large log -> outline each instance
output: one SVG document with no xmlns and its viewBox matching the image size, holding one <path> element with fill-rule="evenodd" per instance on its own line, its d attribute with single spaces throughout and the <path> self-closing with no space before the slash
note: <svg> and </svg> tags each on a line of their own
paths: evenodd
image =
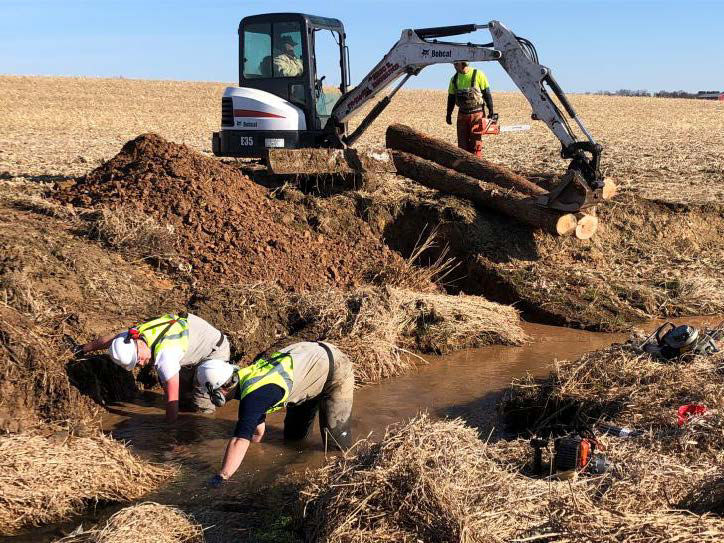
<svg viewBox="0 0 724 543">
<path fill-rule="evenodd" d="M 544 208 L 536 205 L 533 198 L 526 197 L 513 190 L 504 190 L 497 186 L 479 180 L 408 153 L 397 151 L 392 151 L 393 160 L 398 173 L 431 188 L 467 199 L 483 207 L 497 211 L 526 224 L 557 235 L 570 235 L 576 233 L 577 221 L 575 215 Z M 582 234 L 589 236 L 593 234 L 590 228 L 586 228 Z"/>
<path fill-rule="evenodd" d="M 530 196 L 541 196 L 548 192 L 534 183 L 503 166 L 497 165 L 476 156 L 447 142 L 440 140 L 401 124 L 394 124 L 389 126 L 386 132 L 386 144 L 388 148 L 409 153 L 431 161 L 474 178 L 506 188 L 513 189 Z"/>
</svg>

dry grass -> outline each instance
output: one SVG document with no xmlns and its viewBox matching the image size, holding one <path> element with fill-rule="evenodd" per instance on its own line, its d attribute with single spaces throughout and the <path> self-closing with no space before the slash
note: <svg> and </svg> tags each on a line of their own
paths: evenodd
<svg viewBox="0 0 724 543">
<path fill-rule="evenodd" d="M 87 504 L 102 501 L 122 502 L 137 499 L 173 473 L 174 468 L 152 465 L 136 459 L 124 445 L 100 434 L 90 437 L 75 437 L 64 430 L 49 436 L 25 434 L 0 436 L 0 456 L 4 466 L 0 473 L 0 533 L 11 534 L 26 526 L 37 526 L 62 520 L 81 511 Z"/>
<path fill-rule="evenodd" d="M 621 427 L 635 428 L 645 432 L 644 438 L 650 446 L 692 461 L 707 458 L 716 463 L 724 463 L 724 398 L 721 392 L 724 387 L 724 374 L 718 369 L 723 357 L 722 353 L 709 357 L 699 356 L 676 362 L 663 362 L 636 349 L 640 339 L 587 354 L 577 360 L 557 362 L 554 371 L 544 380 L 536 381 L 529 377 L 515 381 L 501 402 L 500 409 L 514 428 L 544 428 L 550 425 L 565 424 L 594 424 L 600 420 Z M 710 411 L 679 428 L 677 421 L 677 409 L 688 402 L 707 406 Z"/>
<path fill-rule="evenodd" d="M 373 383 L 404 372 L 414 366 L 415 358 L 403 354 L 413 350 L 425 353 L 444 353 L 459 349 L 496 343 L 503 344 L 520 344 L 527 338 L 520 327 L 518 313 L 513 308 L 493 303 L 479 297 L 422 293 L 393 288 L 372 288 L 368 287 L 346 292 L 335 290 L 298 295 L 294 303 L 295 318 L 305 323 L 308 328 L 305 332 L 330 341 L 349 354 L 354 362 L 356 379 L 359 384 Z"/>
<path fill-rule="evenodd" d="M 56 543 L 203 543 L 204 539 L 202 527 L 190 516 L 176 508 L 152 502 L 145 502 L 140 504 L 125 508 L 114 514 L 103 527 L 85 531 L 62 538 Z"/>
<path fill-rule="evenodd" d="M 521 472 L 530 457 L 530 448 L 524 440 L 489 445 L 480 440 L 475 430 L 464 426 L 461 421 L 434 421 L 424 414 L 390 429 L 379 444 L 362 443 L 357 453 L 351 453 L 308 475 L 309 482 L 301 495 L 304 508 L 304 526 L 308 540 L 359 543 L 388 541 L 416 543 L 420 541 L 459 542 L 587 541 L 596 542 L 646 541 L 717 542 L 724 536 L 724 521 L 709 514 L 701 516 L 677 509 L 668 500 L 686 494 L 708 471 L 683 465 L 661 454 L 648 454 L 629 442 L 608 443 L 616 469 L 600 477 L 578 477 L 568 481 L 553 481 L 529 478 Z"/>
<path fill-rule="evenodd" d="M 0 160 L 0 171 L 14 177 L 78 176 L 113 156 L 124 143 L 141 133 L 153 131 L 172 141 L 189 144 L 201 151 L 210 152 L 211 133 L 219 128 L 219 102 L 226 83 L 212 83 L 81 78 L 1 76 L 0 81 L 0 108 L 3 112 L 4 129 L 0 137 L 0 146 L 4 152 Z M 713 101 L 571 95 L 570 99 L 596 139 L 604 145 L 603 169 L 626 190 L 630 189 L 648 197 L 691 202 L 718 202 L 724 194 L 724 104 Z M 559 156 L 559 143 L 541 123 L 530 123 L 530 106 L 519 93 L 496 93 L 493 99 L 502 124 L 532 124 L 532 130 L 485 138 L 485 155 L 518 172 L 563 174 L 565 167 Z M 376 147 L 382 144 L 386 127 L 395 122 L 402 122 L 452 142 L 456 141 L 455 128 L 444 124 L 446 91 L 402 90 L 359 142 L 358 147 Z M 54 136 L 50 141 L 38 127 L 46 126 L 47 118 L 54 118 Z M 364 116 L 362 111 L 351 123 L 351 129 Z M 440 81 L 440 88 L 444 90 L 448 81 Z M 492 80 L 493 89 L 500 83 Z M 44 108 L 36 107 L 41 100 Z"/>
<path fill-rule="evenodd" d="M 160 225 L 153 216 L 140 213 L 136 209 L 128 208 L 118 208 L 114 209 L 102 208 L 91 212 L 84 213 L 83 218 L 87 223 L 87 233 L 90 238 L 101 241 L 111 248 L 129 256 L 134 259 L 144 259 L 157 264 L 172 267 L 182 272 L 190 272 L 191 268 L 188 263 L 182 262 L 175 248 L 178 241 L 172 224 Z"/>
</svg>

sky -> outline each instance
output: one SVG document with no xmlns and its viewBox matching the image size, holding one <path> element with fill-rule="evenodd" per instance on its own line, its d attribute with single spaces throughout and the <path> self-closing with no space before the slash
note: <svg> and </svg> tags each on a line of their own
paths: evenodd
<svg viewBox="0 0 724 543">
<path fill-rule="evenodd" d="M 338 18 L 344 22 L 350 54 L 352 83 L 359 82 L 399 38 L 402 29 L 498 21 L 535 44 L 541 64 L 551 68 L 560 85 L 568 92 L 627 89 L 670 90 L 724 90 L 724 0 L 433 0 L 239 1 L 229 0 L 0 0 L 0 74 L 88 76 L 238 82 L 238 25 L 241 18 L 251 14 L 292 11 Z M 415 88 L 445 88 L 453 69 L 449 65 L 429 66 L 406 85 Z M 487 73 L 493 90 L 512 90 L 516 87 L 496 62 L 477 65 Z M 461 36 L 460 41 L 490 42 L 487 30 Z"/>
</svg>

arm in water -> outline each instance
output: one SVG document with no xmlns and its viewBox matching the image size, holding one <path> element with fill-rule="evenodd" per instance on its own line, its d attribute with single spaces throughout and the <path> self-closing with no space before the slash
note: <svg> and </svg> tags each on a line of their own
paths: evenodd
<svg viewBox="0 0 724 543">
<path fill-rule="evenodd" d="M 218 477 L 223 480 L 228 480 L 238 469 L 241 464 L 251 442 L 258 443 L 262 440 L 265 430 L 265 423 L 261 422 L 256 428 L 251 440 L 244 438 L 234 437 L 229 440 L 225 452 L 222 468 Z"/>
<path fill-rule="evenodd" d="M 166 420 L 168 423 L 172 423 L 176 422 L 178 414 L 179 394 L 179 373 L 170 378 L 168 382 L 164 384 L 164 388 L 166 397 Z"/>
</svg>

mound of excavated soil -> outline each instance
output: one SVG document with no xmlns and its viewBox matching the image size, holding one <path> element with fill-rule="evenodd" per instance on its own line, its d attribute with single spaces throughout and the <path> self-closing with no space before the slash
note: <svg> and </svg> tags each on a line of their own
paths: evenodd
<svg viewBox="0 0 724 543">
<path fill-rule="evenodd" d="M 154 134 L 145 134 L 127 143 L 118 155 L 90 173 L 60 195 L 61 199 L 85 206 L 132 207 L 139 213 L 153 215 L 160 223 L 172 225 L 177 236 L 177 252 L 189 260 L 195 277 L 203 281 L 243 282 L 276 281 L 283 287 L 298 291 L 335 285 L 343 287 L 360 284 L 368 276 L 389 265 L 400 267 L 402 258 L 387 248 L 366 223 L 358 219 L 340 221 L 331 229 L 320 229 L 314 217 L 308 217 L 305 206 L 275 199 L 268 191 L 255 184 L 234 167 L 200 154 L 183 145 L 171 143 Z"/>
</svg>

